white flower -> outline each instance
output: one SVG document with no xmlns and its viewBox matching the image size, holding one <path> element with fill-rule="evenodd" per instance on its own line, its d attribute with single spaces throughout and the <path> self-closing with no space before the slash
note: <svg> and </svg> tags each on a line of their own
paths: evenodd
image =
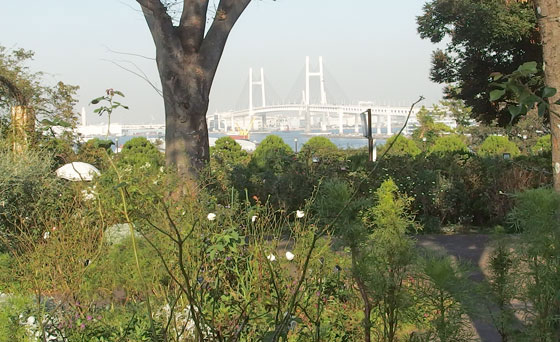
<svg viewBox="0 0 560 342">
<path fill-rule="evenodd" d="M 28 316 L 27 323 L 29 325 L 33 325 L 35 322 L 36 321 L 34 316 L 30 316 L 29 318 Z"/>
<path fill-rule="evenodd" d="M 254 224 L 255 220 L 256 222 L 257 216 L 255 215 L 251 217 L 251 222 L 253 222 Z"/>
<path fill-rule="evenodd" d="M 207 219 L 210 221 L 214 221 L 216 217 L 216 214 L 214 213 L 210 213 L 207 215 Z"/>
<path fill-rule="evenodd" d="M 162 165 L 159 169 L 159 170 L 162 174 L 164 172 L 164 168 Z"/>
<path fill-rule="evenodd" d="M 285 255 L 287 260 L 291 261 L 292 260 L 294 259 L 295 255 L 289 251 L 287 251 Z"/>
<path fill-rule="evenodd" d="M 267 258 L 269 261 L 274 261 L 276 260 L 276 256 L 275 258 L 274 253 L 273 255 L 272 253 L 268 255 Z"/>
<path fill-rule="evenodd" d="M 303 218 L 305 216 L 305 212 L 303 211 L 297 210 L 296 213 L 296 217 L 299 218 Z"/>
<path fill-rule="evenodd" d="M 92 189 L 91 191 L 86 189 L 84 190 L 82 190 L 81 193 L 84 201 L 87 201 L 92 200 L 96 198 L 96 194 Z"/>
<path fill-rule="evenodd" d="M 45 239 L 45 240 L 49 238 L 50 236 L 50 232 L 46 231 L 43 235 L 43 239 Z"/>
</svg>

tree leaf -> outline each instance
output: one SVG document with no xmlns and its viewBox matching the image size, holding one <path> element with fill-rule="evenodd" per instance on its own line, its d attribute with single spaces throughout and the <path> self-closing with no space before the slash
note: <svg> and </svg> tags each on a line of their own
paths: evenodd
<svg viewBox="0 0 560 342">
<path fill-rule="evenodd" d="M 103 97 L 100 97 L 93 99 L 90 104 L 97 104 L 105 98 Z"/>
<path fill-rule="evenodd" d="M 521 110 L 520 106 L 514 106 L 510 105 L 509 107 L 508 105 L 508 110 L 512 117 L 512 120 L 519 115 L 520 115 L 521 111 Z"/>
<path fill-rule="evenodd" d="M 496 81 L 502 78 L 503 76 L 503 74 L 499 72 L 494 72 L 490 74 L 490 77 L 492 77 L 493 81 Z"/>
<path fill-rule="evenodd" d="M 47 119 L 43 119 L 42 121 L 41 119 L 41 123 L 44 125 L 49 126 L 55 126 L 55 123 L 52 121 Z"/>
<path fill-rule="evenodd" d="M 490 92 L 490 101 L 495 101 L 499 99 L 505 94 L 505 90 L 499 89 L 497 89 Z"/>
<path fill-rule="evenodd" d="M 532 61 L 522 64 L 518 69 L 518 71 L 525 75 L 537 73 L 537 62 L 533 61 Z"/>
<path fill-rule="evenodd" d="M 543 101 L 538 104 L 538 114 L 541 118 L 545 113 L 547 108 L 548 108 L 548 104 L 545 102 Z"/>
<path fill-rule="evenodd" d="M 557 91 L 555 88 L 549 87 L 544 87 L 542 95 L 543 98 L 547 98 L 551 97 L 555 95 Z"/>
<path fill-rule="evenodd" d="M 114 94 L 116 94 L 122 97 L 125 97 L 123 93 L 120 91 L 116 90 L 115 89 Z"/>
</svg>

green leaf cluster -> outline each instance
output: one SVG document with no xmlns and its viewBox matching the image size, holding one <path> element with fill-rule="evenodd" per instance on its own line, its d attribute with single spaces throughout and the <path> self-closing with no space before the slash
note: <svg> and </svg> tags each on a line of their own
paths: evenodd
<svg viewBox="0 0 560 342">
<path fill-rule="evenodd" d="M 503 136 L 492 135 L 485 139 L 478 149 L 477 154 L 484 157 L 492 156 L 496 156 L 501 157 L 505 153 L 509 153 L 513 157 L 520 155 L 520 151 L 514 142 L 510 141 L 507 137 Z"/>
</svg>

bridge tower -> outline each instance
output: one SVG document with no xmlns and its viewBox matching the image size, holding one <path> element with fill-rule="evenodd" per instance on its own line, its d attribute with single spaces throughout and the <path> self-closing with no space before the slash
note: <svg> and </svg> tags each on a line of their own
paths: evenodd
<svg viewBox="0 0 560 342">
<path fill-rule="evenodd" d="M 310 101 L 310 81 L 311 77 L 318 77 L 320 84 L 320 91 L 321 103 L 322 105 L 327 104 L 324 76 L 323 59 L 321 55 L 319 58 L 319 72 L 311 72 L 310 63 L 310 57 L 306 55 L 306 73 L 305 78 L 306 84 L 304 94 L 304 100 L 306 108 L 305 114 L 305 118 L 306 124 L 305 131 L 309 133 L 311 126 L 311 115 L 309 111 Z M 322 123 L 325 124 L 321 126 L 326 127 L 327 119 L 325 115 L 323 115 Z"/>
<path fill-rule="evenodd" d="M 264 72 L 263 68 L 260 69 L 260 81 L 254 80 L 253 74 L 253 70 L 251 67 L 249 70 L 249 120 L 253 119 L 254 111 L 254 105 L 253 92 L 255 86 L 260 86 L 261 89 L 262 107 L 266 107 L 266 95 L 265 91 Z M 266 114 L 263 114 L 262 123 L 263 129 L 266 125 Z M 247 129 L 251 130 L 251 127 L 247 127 Z"/>
</svg>

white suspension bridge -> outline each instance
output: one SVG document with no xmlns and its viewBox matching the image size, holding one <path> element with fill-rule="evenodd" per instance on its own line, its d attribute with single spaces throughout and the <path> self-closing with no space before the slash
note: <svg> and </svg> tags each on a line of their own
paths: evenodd
<svg viewBox="0 0 560 342">
<path fill-rule="evenodd" d="M 342 135 L 350 129 L 357 135 L 361 130 L 362 124 L 360 114 L 368 109 L 372 110 L 373 133 L 378 138 L 386 138 L 402 128 L 409 113 L 410 107 L 388 106 L 379 106 L 372 102 L 361 102 L 353 105 L 329 103 L 325 85 L 325 72 L 322 56 L 318 60 L 318 71 L 312 71 L 309 57 L 305 58 L 305 84 L 301 92 L 301 99 L 300 103 L 269 104 L 267 100 L 267 92 L 264 69 L 260 69 L 260 79 L 255 79 L 253 68 L 249 69 L 248 108 L 240 110 L 220 112 L 206 115 L 210 132 L 235 133 L 263 132 L 295 130 L 303 130 L 308 133 L 317 130 L 325 132 L 335 130 Z M 165 124 L 125 124 L 111 123 L 110 133 L 117 136 L 153 133 L 163 136 L 165 129 Z M 82 111 L 82 125 L 78 128 L 84 136 L 106 135 L 107 125 L 87 125 L 84 108 Z M 418 122 L 416 116 L 420 108 L 416 106 L 412 111 L 411 117 L 404 131 L 404 135 L 409 135 Z M 316 99 L 311 96 L 312 81 L 319 85 L 318 94 L 314 94 Z M 456 123 L 449 117 L 445 117 L 439 120 L 453 127 Z M 260 97 L 259 103 L 255 106 L 255 97 Z"/>
<path fill-rule="evenodd" d="M 207 115 L 209 130 L 216 132 L 232 132 L 236 130 L 240 132 L 286 130 L 304 130 L 308 133 L 312 130 L 328 131 L 337 130 L 340 135 L 344 134 L 344 130 L 350 128 L 356 133 L 360 132 L 362 124 L 360 114 L 371 107 L 372 112 L 373 132 L 379 137 L 385 137 L 393 135 L 395 131 L 403 127 L 410 108 L 408 107 L 378 106 L 371 102 L 360 102 L 354 105 L 329 104 L 325 87 L 325 74 L 323 64 L 323 58 L 319 57 L 318 71 L 311 71 L 310 58 L 306 56 L 305 67 L 305 88 L 303 89 L 300 103 L 279 104 L 271 105 L 267 104 L 264 69 L 260 68 L 260 79 L 256 80 L 254 76 L 253 69 L 249 69 L 249 89 L 248 108 L 242 110 L 219 112 Z M 416 115 L 420 108 L 414 108 L 404 133 L 408 135 L 417 124 Z M 319 97 L 315 104 L 311 99 L 311 86 L 312 78 L 319 82 Z M 261 96 L 259 105 L 255 106 L 254 95 Z M 255 93 L 255 88 L 260 90 Z"/>
</svg>

